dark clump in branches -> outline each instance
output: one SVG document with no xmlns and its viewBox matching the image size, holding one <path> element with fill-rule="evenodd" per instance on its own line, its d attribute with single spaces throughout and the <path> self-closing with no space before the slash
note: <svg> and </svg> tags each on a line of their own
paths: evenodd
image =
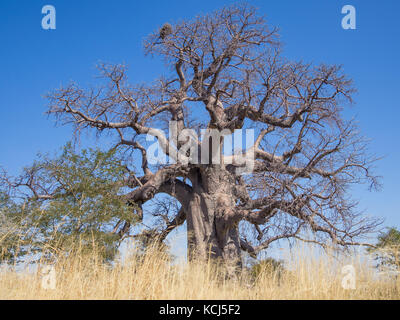
<svg viewBox="0 0 400 320">
<path fill-rule="evenodd" d="M 172 33 L 172 27 L 169 23 L 165 23 L 167 24 L 164 24 L 160 30 L 160 38 L 163 40 L 169 35 Z"/>
</svg>

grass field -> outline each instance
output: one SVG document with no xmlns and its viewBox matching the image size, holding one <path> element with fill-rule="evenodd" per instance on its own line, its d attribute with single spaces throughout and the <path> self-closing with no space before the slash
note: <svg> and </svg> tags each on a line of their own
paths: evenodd
<svg viewBox="0 0 400 320">
<path fill-rule="evenodd" d="M 94 254 L 90 256 L 78 254 L 71 255 L 68 259 L 61 259 L 54 265 L 56 281 L 51 289 L 43 285 L 43 270 L 39 268 L 35 271 L 4 269 L 0 273 L 0 299 L 400 299 L 400 279 L 390 278 L 378 278 L 373 268 L 369 267 L 358 257 L 341 261 L 327 256 L 308 255 L 300 250 L 283 271 L 278 272 L 268 271 L 261 272 L 256 278 L 249 273 L 244 273 L 235 279 L 227 277 L 225 269 L 211 264 L 191 263 L 171 263 L 167 255 L 155 249 L 138 259 L 134 255 L 112 266 L 103 264 Z M 342 266 L 350 264 L 355 267 L 355 289 L 344 289 L 342 283 L 343 279 Z"/>
</svg>

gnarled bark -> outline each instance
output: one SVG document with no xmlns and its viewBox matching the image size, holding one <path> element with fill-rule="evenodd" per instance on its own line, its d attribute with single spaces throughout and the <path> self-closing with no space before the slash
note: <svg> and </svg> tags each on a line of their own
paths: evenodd
<svg viewBox="0 0 400 320">
<path fill-rule="evenodd" d="M 235 215 L 234 176 L 222 167 L 218 165 L 202 167 L 190 173 L 193 191 L 185 209 L 186 213 L 188 240 L 188 253 L 189 259 L 198 258 L 208 259 L 209 258 L 220 259 L 241 265 L 241 253 L 238 226 L 238 222 L 234 220 Z"/>
</svg>

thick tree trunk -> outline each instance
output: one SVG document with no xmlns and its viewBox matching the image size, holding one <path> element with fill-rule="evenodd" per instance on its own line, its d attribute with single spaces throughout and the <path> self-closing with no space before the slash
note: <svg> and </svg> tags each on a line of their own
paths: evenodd
<svg viewBox="0 0 400 320">
<path fill-rule="evenodd" d="M 233 194 L 234 178 L 229 172 L 219 166 L 206 166 L 193 172 L 191 177 L 193 192 L 186 208 L 188 239 L 188 254 L 189 260 L 198 259 L 202 259 L 206 260 L 211 259 L 220 260 L 227 264 L 233 265 L 241 267 L 241 253 L 238 227 L 238 223 L 234 221 L 234 216 L 235 199 Z"/>
</svg>

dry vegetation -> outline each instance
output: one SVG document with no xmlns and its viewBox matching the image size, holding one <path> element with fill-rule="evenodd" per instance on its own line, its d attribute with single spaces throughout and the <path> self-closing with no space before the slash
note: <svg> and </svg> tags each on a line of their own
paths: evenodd
<svg viewBox="0 0 400 320">
<path fill-rule="evenodd" d="M 211 265 L 177 263 L 171 264 L 169 256 L 153 248 L 140 258 L 134 254 L 113 266 L 105 265 L 93 253 L 89 256 L 76 253 L 65 259 L 59 259 L 55 265 L 57 282 L 55 289 L 42 289 L 42 274 L 38 271 L 20 270 L 16 272 L 13 268 L 3 269 L 0 273 L 0 299 L 212 299 L 378 299 L 400 299 L 400 279 L 386 279 L 378 278 L 373 270 L 361 258 L 345 260 L 307 253 L 301 249 L 291 258 L 285 272 L 265 272 L 255 279 L 248 274 L 244 274 L 237 280 L 229 280 L 222 268 Z M 341 267 L 351 262 L 356 270 L 356 288 L 352 290 L 343 290 Z"/>
</svg>

